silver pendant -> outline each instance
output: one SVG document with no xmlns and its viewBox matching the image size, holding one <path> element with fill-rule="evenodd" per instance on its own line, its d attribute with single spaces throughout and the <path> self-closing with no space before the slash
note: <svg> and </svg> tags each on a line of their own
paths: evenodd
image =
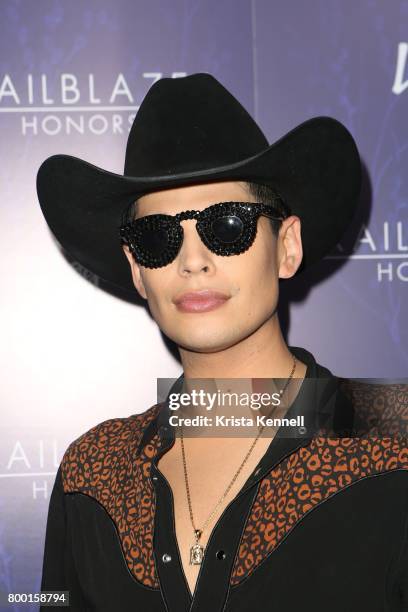
<svg viewBox="0 0 408 612">
<path fill-rule="evenodd" d="M 202 562 L 204 555 L 204 547 L 197 543 L 190 547 L 190 565 L 200 565 Z"/>
</svg>

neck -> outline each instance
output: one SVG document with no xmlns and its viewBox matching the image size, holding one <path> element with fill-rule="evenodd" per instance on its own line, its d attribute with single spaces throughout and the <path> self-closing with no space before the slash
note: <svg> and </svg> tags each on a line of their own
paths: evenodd
<svg viewBox="0 0 408 612">
<path fill-rule="evenodd" d="M 277 316 L 275 315 L 251 335 L 231 347 L 211 353 L 200 353 L 180 349 L 185 379 L 203 378 L 213 379 L 205 384 L 212 391 L 232 391 L 239 393 L 267 392 L 271 394 L 277 391 L 276 383 L 280 387 L 291 374 L 294 363 L 294 358 L 283 338 Z M 306 364 L 297 359 L 292 381 L 285 392 L 283 404 L 277 411 L 276 416 L 283 416 L 298 393 L 307 368 Z M 239 416 L 254 416 L 254 411 L 249 407 L 240 407 Z M 260 414 L 269 414 L 270 408 L 260 408 Z M 213 417 L 218 413 L 217 406 L 214 406 L 211 413 Z M 221 414 L 227 414 L 228 410 L 224 406 Z M 236 409 L 231 409 L 231 413 L 237 413 Z M 263 381 L 255 380 L 263 378 L 268 380 Z M 284 379 L 279 382 L 271 379 Z M 232 381 L 233 378 L 241 380 Z"/>
<path fill-rule="evenodd" d="M 282 335 L 277 313 L 249 336 L 234 345 L 224 349 L 209 353 L 193 352 L 180 347 L 179 349 L 185 378 L 285 378 L 289 376 L 293 365 L 293 357 Z M 294 378 L 303 378 L 306 370 L 306 365 L 298 360 Z"/>
</svg>

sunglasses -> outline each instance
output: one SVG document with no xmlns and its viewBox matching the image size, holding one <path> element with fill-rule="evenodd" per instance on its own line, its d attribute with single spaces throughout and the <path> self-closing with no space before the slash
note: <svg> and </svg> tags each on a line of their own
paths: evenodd
<svg viewBox="0 0 408 612">
<path fill-rule="evenodd" d="M 255 238 L 257 230 L 257 220 L 261 215 L 276 220 L 284 220 L 289 214 L 279 212 L 273 205 L 258 203 L 251 203 L 230 201 L 211 205 L 201 211 L 191 210 L 184 211 L 175 215 L 159 214 L 148 215 L 128 222 L 120 226 L 119 231 L 122 244 L 128 245 L 136 261 L 143 266 L 149 268 L 159 268 L 167 265 L 175 259 L 183 242 L 183 228 L 179 222 L 189 219 L 196 219 L 196 229 L 201 240 L 210 251 L 218 255 L 227 256 L 235 255 L 245 252 L 252 244 Z"/>
</svg>

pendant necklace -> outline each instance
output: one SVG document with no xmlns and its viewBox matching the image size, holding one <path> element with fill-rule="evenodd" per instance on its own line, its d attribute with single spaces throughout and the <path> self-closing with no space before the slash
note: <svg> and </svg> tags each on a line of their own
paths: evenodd
<svg viewBox="0 0 408 612">
<path fill-rule="evenodd" d="M 182 426 L 180 429 L 180 434 L 184 474 L 190 517 L 194 532 L 195 543 L 190 548 L 190 565 L 201 565 L 204 557 L 204 546 L 200 542 L 201 535 L 216 511 L 229 492 L 250 455 L 265 426 L 263 424 L 244 459 L 228 487 L 211 513 L 203 525 L 201 529 L 196 528 L 194 521 L 188 479 Z M 293 365 L 291 373 L 284 386 L 278 393 L 281 398 L 292 378 L 296 368 L 296 357 L 292 355 L 293 357 Z"/>
</svg>

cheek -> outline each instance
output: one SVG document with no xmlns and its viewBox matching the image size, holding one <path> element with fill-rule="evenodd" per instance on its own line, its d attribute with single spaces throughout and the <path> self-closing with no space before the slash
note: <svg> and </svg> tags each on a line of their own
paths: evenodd
<svg viewBox="0 0 408 612">
<path fill-rule="evenodd" d="M 274 243 L 258 243 L 259 248 L 255 248 L 253 254 L 253 258 L 248 258 L 245 262 L 243 261 L 241 276 L 242 287 L 246 296 L 252 305 L 251 311 L 266 314 L 275 310 L 279 289 L 277 263 Z"/>
<path fill-rule="evenodd" d="M 250 278 L 244 293 L 247 304 L 247 309 L 248 316 L 261 317 L 267 316 L 274 312 L 277 303 L 279 286 L 271 265 L 267 265 L 263 269 L 259 269 L 258 273 Z"/>
<path fill-rule="evenodd" d="M 267 318 L 275 311 L 278 298 L 279 287 L 273 245 L 253 245 L 253 250 L 249 250 L 236 258 L 231 257 L 224 269 L 225 276 L 231 283 L 239 289 L 235 299 L 232 303 L 230 314 L 235 321 L 251 321 L 255 326 Z"/>
<path fill-rule="evenodd" d="M 160 313 L 160 306 L 165 294 L 165 289 L 166 275 L 163 270 L 157 269 L 142 269 L 141 275 L 147 298 L 149 309 L 154 317 Z"/>
<path fill-rule="evenodd" d="M 240 257 L 239 266 L 239 275 L 245 285 L 249 286 L 258 292 L 273 286 L 278 275 L 277 264 L 276 244 L 273 240 L 272 235 L 270 237 L 268 232 L 259 232 L 254 243 L 247 252 Z"/>
</svg>

